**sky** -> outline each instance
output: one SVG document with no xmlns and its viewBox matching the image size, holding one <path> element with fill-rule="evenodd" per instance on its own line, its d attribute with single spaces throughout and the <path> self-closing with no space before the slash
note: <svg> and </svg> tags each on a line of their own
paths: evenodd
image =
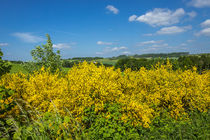
<svg viewBox="0 0 210 140">
<path fill-rule="evenodd" d="M 49 34 L 53 43 L 54 50 L 61 50 L 61 58 L 84 57 L 109 57 L 121 55 L 129 55 L 151 53 L 189 52 L 192 54 L 199 53 L 210 53 L 210 0 L 0 0 L 0 47 L 4 54 L 3 60 L 20 60 L 24 61 L 33 60 L 29 52 L 36 47 L 46 43 L 46 34 Z"/>
</svg>

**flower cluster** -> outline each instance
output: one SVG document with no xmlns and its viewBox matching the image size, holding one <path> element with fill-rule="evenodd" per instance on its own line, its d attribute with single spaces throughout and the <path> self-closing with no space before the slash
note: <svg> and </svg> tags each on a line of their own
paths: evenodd
<svg viewBox="0 0 210 140">
<path fill-rule="evenodd" d="M 121 120 L 126 122 L 131 121 L 133 125 L 142 125 L 147 128 L 151 122 L 155 117 L 159 116 L 162 111 L 167 111 L 173 118 L 180 118 L 184 113 L 187 117 L 187 113 L 192 110 L 197 109 L 202 112 L 208 111 L 210 104 L 210 70 L 200 75 L 195 70 L 191 70 L 181 71 L 182 70 L 173 71 L 170 64 L 164 65 L 158 65 L 152 69 L 148 70 L 142 67 L 139 71 L 131 71 L 131 69 L 126 69 L 123 73 L 118 69 L 116 70 L 112 67 L 107 68 L 103 66 L 97 67 L 94 63 L 89 64 L 84 62 L 71 68 L 66 75 L 61 75 L 60 72 L 52 73 L 47 69 L 42 68 L 42 69 L 28 76 L 20 73 L 18 74 L 7 74 L 3 76 L 0 81 L 0 86 L 4 86 L 13 90 L 16 92 L 16 96 L 26 101 L 37 110 L 44 112 L 50 112 L 56 109 L 60 114 L 65 114 L 67 108 L 73 116 L 79 121 L 81 121 L 85 109 L 94 105 L 97 113 L 103 112 L 105 103 L 108 104 L 117 103 L 121 105 L 122 111 L 122 115 Z"/>
</svg>

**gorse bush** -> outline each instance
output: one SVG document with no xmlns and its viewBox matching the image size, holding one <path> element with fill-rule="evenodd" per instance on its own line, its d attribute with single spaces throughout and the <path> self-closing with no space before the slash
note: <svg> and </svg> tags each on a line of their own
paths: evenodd
<svg viewBox="0 0 210 140">
<path fill-rule="evenodd" d="M 113 67 L 98 66 L 92 63 L 84 62 L 72 67 L 66 75 L 58 71 L 51 73 L 51 69 L 42 67 L 40 70 L 36 71 L 29 75 L 21 74 L 23 73 L 7 74 L 3 75 L 0 80 L 1 92 L 0 101 L 1 105 L 0 124 L 0 128 L 3 133 L 3 137 L 22 139 L 84 139 L 163 139 L 193 139 L 197 138 L 201 139 L 205 139 L 209 137 L 209 121 L 210 91 L 209 81 L 210 77 L 210 70 L 206 71 L 201 74 L 197 73 L 196 67 L 190 70 L 173 70 L 172 65 L 168 62 L 164 65 L 158 64 L 149 71 L 143 67 L 138 70 L 125 69 L 122 74 L 121 70 Z M 38 115 L 32 112 L 39 112 Z M 24 103 L 19 102 L 19 100 L 24 101 Z"/>
<path fill-rule="evenodd" d="M 120 69 L 116 70 L 112 67 L 108 68 L 101 66 L 97 67 L 93 63 L 89 64 L 86 61 L 72 68 L 66 75 L 62 76 L 58 72 L 52 74 L 49 69 L 42 68 L 41 70 L 33 73 L 29 77 L 23 74 L 7 74 L 2 77 L 0 81 L 0 84 L 15 91 L 16 97 L 20 97 L 41 112 L 50 112 L 54 110 L 54 106 L 51 101 L 53 101 L 58 110 L 58 112 L 64 115 L 66 114 L 62 107 L 66 107 L 79 122 L 82 122 L 82 118 L 84 114 L 84 110 L 94 105 L 94 111 L 99 114 L 104 110 L 106 103 L 116 103 L 120 105 L 122 114 L 120 120 L 125 122 L 129 122 L 134 126 L 141 125 L 148 128 L 153 119 L 159 116 L 162 111 L 166 111 L 171 116 L 176 119 L 180 118 L 184 115 L 189 117 L 189 111 L 197 109 L 201 112 L 206 112 L 209 108 L 210 104 L 209 91 L 210 93 L 209 81 L 210 71 L 207 71 L 201 75 L 196 73 L 196 69 L 192 70 L 182 71 L 181 70 L 175 71 L 172 70 L 172 66 L 168 63 L 167 65 L 158 65 L 154 70 L 147 70 L 143 67 L 138 71 L 131 71 L 130 69 L 126 69 L 122 75 Z"/>
</svg>

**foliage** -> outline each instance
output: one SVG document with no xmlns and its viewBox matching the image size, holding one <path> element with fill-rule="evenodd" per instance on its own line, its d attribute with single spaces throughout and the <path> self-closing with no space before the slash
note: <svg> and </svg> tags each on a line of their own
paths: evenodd
<svg viewBox="0 0 210 140">
<path fill-rule="evenodd" d="M 0 119 L 11 113 L 14 109 L 15 105 L 14 98 L 14 91 L 13 91 L 9 89 L 4 88 L 6 87 L 0 86 Z"/>
<path fill-rule="evenodd" d="M 209 117 L 210 95 L 209 78 L 210 80 L 210 71 L 208 70 L 201 74 L 197 73 L 195 67 L 191 70 L 173 70 L 171 65 L 168 60 L 165 65 L 158 64 L 150 70 L 143 67 L 136 71 L 129 69 L 125 69 L 123 73 L 118 69 L 114 69 L 114 67 L 96 66 L 95 64 L 84 62 L 72 67 L 66 75 L 62 75 L 59 71 L 52 73 L 50 68 L 47 69 L 43 67 L 29 76 L 21 73 L 9 74 L 3 75 L 0 80 L 1 92 L 0 91 L 1 98 L 0 103 L 7 104 L 7 107 L 1 105 L 3 112 L 0 123 L 0 128 L 4 134 L 1 136 L 20 139 L 65 139 L 69 138 L 78 139 L 86 138 L 93 139 L 172 139 L 205 139 L 209 137 Z M 27 103 L 20 103 L 19 99 Z M 7 118 L 8 115 L 12 117 Z"/>
<path fill-rule="evenodd" d="M 85 136 L 84 135 L 80 126 L 76 120 L 69 115 L 70 116 L 61 116 L 56 112 L 50 112 L 40 113 L 32 110 L 32 108 L 28 109 L 28 111 L 24 110 L 23 106 L 19 105 L 21 112 L 21 115 L 14 117 L 4 118 L 0 120 L 0 126 L 1 134 L 0 138 L 15 139 L 36 139 L 34 140 L 43 139 L 43 140 L 47 139 L 51 140 L 52 139 L 81 139 Z M 29 117 L 33 115 L 34 116 L 33 118 Z"/>
<path fill-rule="evenodd" d="M 210 54 L 204 54 L 200 56 L 193 55 L 195 56 L 185 56 L 181 57 L 178 59 L 179 67 L 182 69 L 187 70 L 185 69 L 190 69 L 194 66 L 196 66 L 197 67 L 199 72 L 201 73 L 204 70 L 209 70 L 210 68 Z"/>
<path fill-rule="evenodd" d="M 100 114 L 96 114 L 94 111 L 94 106 L 89 108 L 85 109 L 85 114 L 83 122 L 86 126 L 84 130 L 86 132 L 86 136 L 91 139 L 117 139 L 115 140 L 128 139 L 208 139 L 210 135 L 210 128 L 209 124 L 210 122 L 209 111 L 202 113 L 196 110 L 190 112 L 189 118 L 183 120 L 177 119 L 177 120 L 168 115 L 167 112 L 161 112 L 160 116 L 155 118 L 150 125 L 150 128 L 146 128 L 141 126 L 135 126 L 137 127 L 132 126 L 129 122 L 126 123 L 121 121 L 120 118 L 122 114 L 121 106 L 116 104 L 105 104 L 105 110 Z"/>
<path fill-rule="evenodd" d="M 139 55 L 137 54 L 132 57 L 137 58 L 149 58 L 147 57 L 158 58 L 158 57 L 165 58 L 176 57 L 185 56 L 189 55 L 189 52 L 174 52 L 170 53 L 157 53 L 145 54 Z"/>
<path fill-rule="evenodd" d="M 153 64 L 153 62 L 148 60 L 144 58 L 142 59 L 126 58 L 127 59 L 123 59 L 117 60 L 119 61 L 115 64 L 115 68 L 119 68 L 123 71 L 127 68 L 131 68 L 131 70 L 138 70 L 142 67 L 148 68 L 152 68 L 151 67 Z"/>
<path fill-rule="evenodd" d="M 85 109 L 83 119 L 83 121 L 82 121 L 85 127 L 84 129 L 88 138 L 91 139 L 114 139 L 118 140 L 125 139 L 138 139 L 140 138 L 138 133 L 136 129 L 129 123 L 125 123 L 121 120 L 122 114 L 122 110 L 120 105 L 118 104 L 114 104 L 110 103 L 104 105 L 104 109 L 103 112 L 97 114 L 94 110 L 95 110 L 95 107 L 94 106 L 88 107 L 90 108 Z"/>
<path fill-rule="evenodd" d="M 0 48 L 0 77 L 4 74 L 9 72 L 11 68 L 11 64 L 10 63 L 3 60 L 2 59 L 3 53 Z"/>
<path fill-rule="evenodd" d="M 46 68 L 50 68 L 51 73 L 52 72 L 54 72 L 58 69 L 61 70 L 62 66 L 62 65 L 61 61 L 62 62 L 60 58 L 60 51 L 57 51 L 56 54 L 53 50 L 53 45 L 49 35 L 48 34 L 46 35 L 47 39 L 47 44 L 41 46 L 37 46 L 36 49 L 32 50 L 31 53 L 31 54 L 33 58 L 36 63 L 35 62 L 35 67 L 40 68 L 43 66 Z M 30 63 L 31 67 L 34 67 L 33 64 L 34 66 L 33 62 L 31 65 Z"/>
<path fill-rule="evenodd" d="M 25 74 L 29 73 L 28 72 L 28 70 L 26 70 L 25 66 L 24 68 L 25 64 L 24 63 L 18 64 L 20 63 L 13 63 L 11 64 L 12 66 L 10 72 L 11 73 L 16 73 L 21 72 Z"/>
<path fill-rule="evenodd" d="M 75 57 L 71 59 L 73 60 L 86 61 L 91 61 L 101 59 L 103 59 L 103 57 Z"/>
<path fill-rule="evenodd" d="M 70 68 L 77 64 L 79 64 L 79 61 L 75 61 L 63 60 L 62 66 L 65 67 Z"/>
<path fill-rule="evenodd" d="M 186 70 L 191 69 L 196 66 L 199 73 L 201 73 L 206 70 L 209 70 L 210 68 L 210 55 L 208 54 L 203 54 L 200 56 L 195 55 L 189 56 L 182 56 L 177 59 L 170 59 L 170 62 L 172 65 L 173 70 L 177 70 L 179 69 Z M 116 68 L 120 68 L 123 72 L 126 68 L 130 68 L 133 70 L 138 70 L 142 67 L 149 69 L 154 68 L 152 67 L 158 63 L 162 64 L 166 64 L 167 63 L 167 59 L 159 58 L 150 59 L 142 58 L 138 59 L 132 58 L 128 58 L 124 59 L 119 59 L 115 65 Z"/>
<path fill-rule="evenodd" d="M 202 112 L 206 112 L 210 106 L 209 89 L 209 71 L 200 75 L 195 71 L 197 69 L 184 71 L 179 70 L 175 71 L 172 70 L 172 66 L 168 63 L 167 65 L 157 65 L 155 69 L 147 70 L 143 67 L 138 71 L 131 71 L 131 69 L 126 69 L 122 75 L 120 69 L 116 70 L 112 67 L 108 68 L 101 66 L 97 67 L 94 63 L 89 64 L 85 62 L 71 68 L 67 75 L 61 76 L 59 72 L 51 73 L 49 69 L 42 68 L 41 70 L 36 72 L 29 77 L 23 74 L 5 74 L 0 81 L 0 85 L 3 85 L 16 91 L 17 96 L 21 97 L 38 110 L 42 112 L 50 112 L 54 110 L 54 106 L 51 101 L 52 100 L 58 109 L 58 112 L 64 115 L 66 114 L 62 107 L 65 106 L 78 121 L 81 122 L 84 109 L 93 106 L 94 104 L 96 113 L 100 112 L 104 110 L 104 104 L 109 103 L 116 103 L 121 105 L 122 113 L 121 121 L 128 122 L 131 122 L 132 126 L 141 125 L 148 128 L 153 119 L 160 115 L 163 110 L 166 110 L 169 115 L 176 119 L 181 118 L 183 114 L 189 116 L 188 111 L 191 110 L 197 109 Z"/>
<path fill-rule="evenodd" d="M 26 62 L 22 64 L 21 64 L 24 69 L 25 72 L 26 70 L 26 73 L 30 73 L 30 74 L 34 72 L 35 71 L 39 71 L 37 70 L 41 69 L 41 67 L 42 65 L 38 63 L 31 61 L 27 62 Z M 21 70 L 20 72 L 22 72 Z"/>
<path fill-rule="evenodd" d="M 207 112 L 202 113 L 196 110 L 190 112 L 190 115 L 188 119 L 182 120 L 177 119 L 177 120 L 168 115 L 166 112 L 162 112 L 159 117 L 155 118 L 150 125 L 150 128 L 146 128 L 139 126 L 141 127 L 136 128 L 140 136 L 140 139 L 158 139 L 156 140 L 163 139 L 167 140 L 170 139 L 208 139 L 210 136 L 210 128 L 209 124 L 210 122 L 209 111 Z"/>
</svg>

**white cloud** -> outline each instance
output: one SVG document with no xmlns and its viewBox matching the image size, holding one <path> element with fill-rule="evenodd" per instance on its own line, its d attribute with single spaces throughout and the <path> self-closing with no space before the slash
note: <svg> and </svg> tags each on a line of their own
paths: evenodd
<svg viewBox="0 0 210 140">
<path fill-rule="evenodd" d="M 111 12 L 115 14 L 118 14 L 119 12 L 119 10 L 112 5 L 109 5 L 105 8 L 107 9 Z"/>
<path fill-rule="evenodd" d="M 210 28 L 206 28 L 200 31 L 200 32 L 195 35 L 199 36 L 202 35 L 206 36 L 210 36 Z"/>
<path fill-rule="evenodd" d="M 110 49 L 111 52 L 123 50 L 128 48 L 124 46 L 120 46 L 122 47 L 115 47 Z"/>
<path fill-rule="evenodd" d="M 164 27 L 162 28 L 158 31 L 157 30 L 157 34 L 175 34 L 185 32 L 188 30 L 192 29 L 192 26 L 188 25 L 190 26 L 177 27 L 179 26 Z"/>
<path fill-rule="evenodd" d="M 194 41 L 195 40 L 187 40 L 188 43 L 190 43 Z"/>
<path fill-rule="evenodd" d="M 125 51 L 121 53 L 125 55 L 131 54 L 131 52 Z"/>
<path fill-rule="evenodd" d="M 192 6 L 197 8 L 210 7 L 210 0 L 191 0 L 188 4 Z"/>
<path fill-rule="evenodd" d="M 182 44 L 179 45 L 181 46 L 187 46 L 187 44 L 186 43 L 182 43 Z"/>
<path fill-rule="evenodd" d="M 44 41 L 45 40 L 41 37 L 33 35 L 30 33 L 14 33 L 13 35 L 23 41 L 29 43 L 36 43 Z"/>
<path fill-rule="evenodd" d="M 196 17 L 197 15 L 198 14 L 194 11 L 187 13 L 188 16 L 192 18 Z"/>
<path fill-rule="evenodd" d="M 210 27 L 210 19 L 208 19 L 200 24 L 202 25 L 200 26 L 205 27 Z"/>
<path fill-rule="evenodd" d="M 143 36 L 153 36 L 153 34 L 151 33 L 146 33 L 148 34 L 143 34 Z"/>
<path fill-rule="evenodd" d="M 101 52 L 96 52 L 96 55 L 103 55 L 105 53 Z"/>
<path fill-rule="evenodd" d="M 203 35 L 206 36 L 210 36 L 210 19 L 208 19 L 206 20 L 200 24 L 201 26 L 201 27 L 205 28 L 200 31 L 200 32 L 194 34 L 197 36 Z"/>
<path fill-rule="evenodd" d="M 147 47 L 140 50 L 142 52 L 149 53 L 153 52 L 152 53 L 159 51 L 159 52 L 163 52 L 170 49 L 170 50 L 175 48 L 171 46 L 170 47 L 168 43 L 160 43 L 158 44 L 152 44 L 151 46 L 147 46 Z"/>
<path fill-rule="evenodd" d="M 155 41 L 153 40 L 149 40 L 151 41 L 146 41 L 138 43 L 137 47 L 138 46 L 142 46 L 152 44 L 158 44 L 163 42 L 163 40 L 159 40 Z"/>
<path fill-rule="evenodd" d="M 100 45 L 113 45 L 113 43 L 111 42 L 109 42 L 97 41 L 97 44 Z"/>
<path fill-rule="evenodd" d="M 110 47 L 105 47 L 103 51 L 101 52 L 96 52 L 96 54 L 100 55 L 98 54 L 102 55 L 100 54 L 106 54 L 116 52 L 120 52 L 118 51 L 129 49 L 127 47 L 123 46 L 119 47 L 112 47 L 114 48 Z"/>
<path fill-rule="evenodd" d="M 179 23 L 180 19 L 186 14 L 183 8 L 176 9 L 175 11 L 172 11 L 168 9 L 156 8 L 152 11 L 150 11 L 145 14 L 140 16 L 136 18 L 135 18 L 131 16 L 133 18 L 131 18 L 132 20 L 130 21 L 134 21 L 134 19 L 136 20 L 135 21 L 143 22 L 148 24 L 154 27 L 157 26 L 165 26 L 174 24 Z"/>
<path fill-rule="evenodd" d="M 138 15 L 133 15 L 131 16 L 130 16 L 128 20 L 131 22 L 136 20 L 137 16 Z"/>
<path fill-rule="evenodd" d="M 72 47 L 68 44 L 64 43 L 60 43 L 56 44 L 53 44 L 53 48 L 62 49 L 68 48 Z"/>
<path fill-rule="evenodd" d="M 166 43 L 162 44 L 154 44 L 150 47 L 155 48 L 164 47 L 168 47 L 168 44 Z"/>
<path fill-rule="evenodd" d="M 6 43 L 0 43 L 0 47 L 4 46 L 8 46 L 10 44 Z"/>
</svg>

